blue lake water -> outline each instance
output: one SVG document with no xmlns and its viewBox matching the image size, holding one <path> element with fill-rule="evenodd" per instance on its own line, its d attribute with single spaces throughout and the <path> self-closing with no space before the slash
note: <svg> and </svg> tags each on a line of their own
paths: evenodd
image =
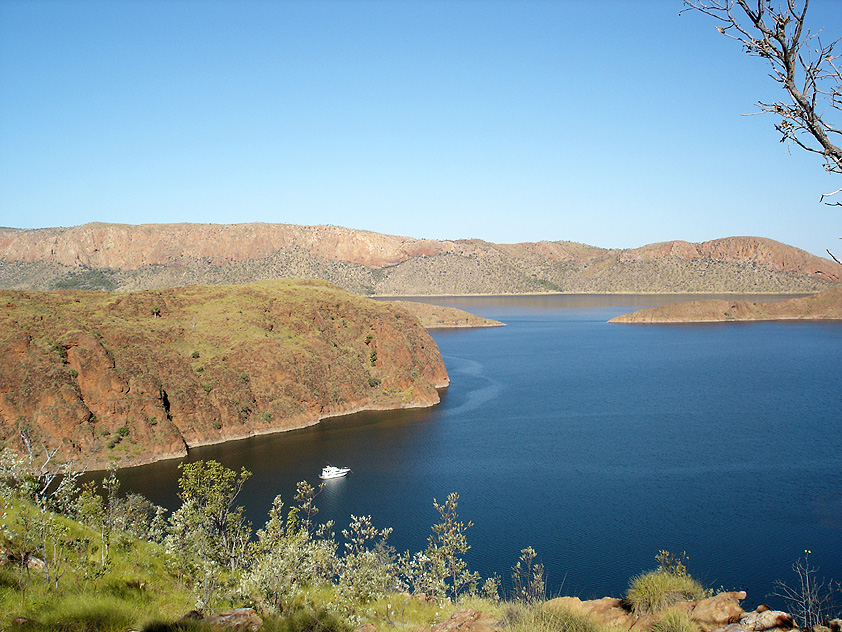
<svg viewBox="0 0 842 632">
<path fill-rule="evenodd" d="M 809 548 L 821 575 L 842 579 L 842 323 L 739 323 L 700 325 L 613 325 L 606 320 L 640 306 L 674 301 L 672 297 L 599 297 L 435 298 L 429 302 L 452 305 L 508 323 L 503 328 L 433 331 L 452 380 L 439 405 L 431 409 L 361 414 L 327 420 L 311 428 L 193 450 L 187 460 L 215 458 L 232 469 L 244 465 L 254 473 L 240 498 L 255 526 L 261 526 L 276 493 L 290 501 L 298 479 L 318 484 L 317 474 L 325 463 L 352 467 L 349 477 L 328 482 L 319 498 L 320 519 L 335 519 L 339 532 L 351 515 L 372 515 L 376 525 L 395 527 L 390 542 L 399 550 L 421 550 L 437 516 L 431 501 L 460 493 L 459 515 L 475 524 L 469 531 L 469 564 L 485 576 L 498 572 L 506 581 L 522 547 L 533 546 L 546 566 L 550 591 L 584 597 L 622 596 L 631 576 L 654 567 L 657 550 L 687 551 L 690 573 L 714 588 L 747 589 L 749 606 L 770 602 L 775 580 L 792 580 L 790 565 Z M 166 507 L 176 507 L 177 460 L 121 471 L 122 488 L 137 490 Z"/>
</svg>

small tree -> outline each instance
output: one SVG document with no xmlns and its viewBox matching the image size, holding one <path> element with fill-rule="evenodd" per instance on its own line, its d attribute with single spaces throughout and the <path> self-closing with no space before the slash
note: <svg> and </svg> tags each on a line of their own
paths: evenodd
<svg viewBox="0 0 842 632">
<path fill-rule="evenodd" d="M 234 503 L 250 473 L 244 468 L 238 473 L 226 468 L 215 461 L 199 461 L 190 464 L 181 464 L 182 474 L 179 480 L 179 496 L 183 505 L 170 516 L 166 541 L 167 550 L 177 569 L 192 578 L 197 589 L 197 607 L 202 608 L 209 607 L 213 601 L 225 568 L 232 572 L 244 562 L 252 527 L 243 517 L 244 507 L 234 507 Z"/>
<path fill-rule="evenodd" d="M 394 552 L 387 544 L 388 536 L 393 532 L 391 528 L 379 530 L 374 527 L 370 516 L 357 517 L 352 515 L 349 528 L 342 531 L 343 537 L 347 540 L 339 574 L 339 593 L 344 598 L 348 611 L 353 610 L 356 605 L 364 605 L 393 591 L 397 585 Z"/>
<path fill-rule="evenodd" d="M 522 550 L 519 560 L 512 569 L 512 586 L 514 599 L 529 604 L 539 603 L 546 599 L 546 588 L 543 564 L 535 562 L 537 555 L 534 549 L 530 546 Z"/>
<path fill-rule="evenodd" d="M 687 10 L 696 10 L 716 19 L 718 32 L 739 42 L 747 54 L 765 59 L 771 68 L 770 76 L 786 91 L 789 101 L 757 102 L 761 113 L 771 113 L 779 118 L 774 128 L 781 134 L 780 142 L 793 143 L 802 149 L 822 156 L 827 172 L 842 174 L 842 149 L 834 143 L 842 134 L 842 123 L 839 119 L 842 111 L 842 74 L 835 48 L 841 39 L 832 37 L 822 40 L 822 30 L 813 32 L 806 27 L 806 19 L 809 0 L 788 0 L 784 2 L 769 0 L 683 0 Z M 840 193 L 842 188 L 822 196 L 821 199 Z M 838 263 L 842 263 L 828 248 L 827 254 Z"/>
<path fill-rule="evenodd" d="M 226 468 L 216 461 L 212 460 L 179 465 L 182 475 L 179 480 L 179 497 L 183 503 L 188 504 L 194 529 L 207 533 L 210 541 L 210 555 L 218 562 L 227 566 L 233 571 L 243 556 L 248 541 L 251 535 L 251 528 L 243 517 L 244 508 L 233 506 L 246 480 L 252 475 L 244 467 L 238 473 Z"/>
<path fill-rule="evenodd" d="M 440 504 L 434 499 L 433 504 L 442 521 L 433 526 L 431 535 L 424 553 L 427 569 L 424 575 L 424 587 L 429 596 L 443 597 L 448 596 L 454 599 L 466 588 L 476 585 L 480 578 L 478 573 L 470 572 L 463 556 L 470 549 L 465 533 L 474 524 L 470 521 L 466 523 L 459 520 L 457 513 L 459 494 L 455 492 L 449 494 L 444 504 Z"/>
<path fill-rule="evenodd" d="M 24 451 L 23 455 L 17 455 L 7 448 L 0 454 L 0 493 L 4 505 L 14 503 L 18 509 L 15 521 L 17 529 L 7 534 L 17 545 L 15 556 L 20 565 L 18 582 L 22 592 L 30 579 L 29 567 L 33 557 L 39 558 L 45 581 L 58 587 L 59 581 L 68 568 L 70 557 L 67 529 L 54 511 L 71 507 L 77 490 L 77 479 L 82 473 L 75 471 L 71 463 L 57 461 L 58 448 L 51 450 L 34 436 L 24 422 L 19 422 L 19 434 Z"/>
<path fill-rule="evenodd" d="M 300 507 L 291 507 L 285 517 L 282 498 L 278 495 L 274 500 L 266 525 L 257 532 L 257 538 L 251 549 L 251 564 L 241 583 L 242 592 L 251 596 L 259 606 L 271 612 L 282 614 L 292 609 L 297 595 L 306 587 L 316 587 L 329 584 L 336 573 L 339 563 L 336 557 L 336 543 L 331 532 L 332 522 L 325 524 L 313 534 L 299 521 Z"/>
</svg>

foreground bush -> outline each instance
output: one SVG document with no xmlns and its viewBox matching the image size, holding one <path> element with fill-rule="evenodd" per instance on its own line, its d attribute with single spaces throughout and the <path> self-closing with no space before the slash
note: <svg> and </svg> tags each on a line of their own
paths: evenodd
<svg viewBox="0 0 842 632">
<path fill-rule="evenodd" d="M 629 605 L 636 615 L 657 613 L 678 603 L 688 601 L 700 600 L 709 596 L 708 591 L 698 582 L 688 575 L 679 575 L 657 570 L 642 574 L 632 579 L 626 598 Z"/>
</svg>

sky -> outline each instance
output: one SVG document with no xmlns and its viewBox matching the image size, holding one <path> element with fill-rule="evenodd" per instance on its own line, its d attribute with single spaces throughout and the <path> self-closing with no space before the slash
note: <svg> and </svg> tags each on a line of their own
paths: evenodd
<svg viewBox="0 0 842 632">
<path fill-rule="evenodd" d="M 480 239 L 500 243 L 565 239 L 608 248 L 627 248 L 676 239 L 695 242 L 735 235 L 766 236 L 817 254 L 842 249 L 842 208 L 819 203 L 820 196 L 842 187 L 841 178 L 824 172 L 820 158 L 779 142 L 772 116 L 756 114 L 756 102 L 782 98 L 763 61 L 744 54 L 737 43 L 718 34 L 710 17 L 682 11 L 681 0 L 373 0 L 125 0 L 1 0 L 0 5 L 0 226 L 28 228 L 78 225 L 94 221 L 136 224 L 174 222 L 327 224 L 419 238 Z M 842 36 L 842 1 L 813 0 L 807 24 L 833 38 Z"/>
</svg>

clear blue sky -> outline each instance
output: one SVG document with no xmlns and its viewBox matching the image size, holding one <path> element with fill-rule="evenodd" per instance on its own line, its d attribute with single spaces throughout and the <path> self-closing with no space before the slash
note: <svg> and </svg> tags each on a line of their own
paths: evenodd
<svg viewBox="0 0 842 632">
<path fill-rule="evenodd" d="M 2 0 L 0 7 L 0 225 L 25 228 L 76 225 L 93 221 L 132 223 L 178 222 L 331 224 L 423 238 L 479 238 L 496 242 L 568 240 L 615 248 L 673 239 L 697 241 L 733 235 L 764 235 L 822 255 L 827 247 L 842 249 L 842 209 L 819 204 L 819 195 L 842 187 L 842 178 L 824 173 L 819 158 L 780 144 L 770 116 L 751 116 L 756 101 L 780 96 L 762 61 L 745 55 L 736 43 L 716 33 L 712 20 L 696 14 L 679 15 L 681 0 L 501 1 L 146 1 Z M 842 37 L 842 1 L 814 0 L 810 24 Z"/>
</svg>

